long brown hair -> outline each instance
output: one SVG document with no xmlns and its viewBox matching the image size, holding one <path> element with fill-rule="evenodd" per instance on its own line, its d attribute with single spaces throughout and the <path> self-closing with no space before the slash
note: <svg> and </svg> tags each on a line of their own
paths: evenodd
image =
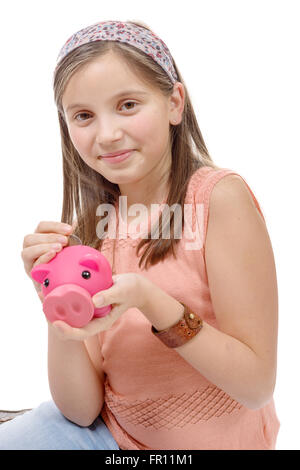
<svg viewBox="0 0 300 470">
<path fill-rule="evenodd" d="M 100 240 L 95 229 L 97 224 L 105 215 L 96 217 L 96 209 L 100 203 L 113 204 L 118 200 L 120 193 L 118 184 L 112 183 L 86 164 L 79 155 L 70 138 L 62 105 L 62 98 L 69 79 L 84 65 L 112 51 L 122 59 L 144 80 L 157 88 L 165 97 L 169 97 L 173 90 L 173 84 L 164 70 L 149 56 L 142 51 L 128 44 L 114 41 L 95 41 L 81 46 L 70 52 L 61 62 L 55 71 L 53 83 L 55 103 L 57 107 L 61 138 L 63 166 L 63 203 L 61 221 L 67 223 L 72 224 L 75 209 L 77 225 L 74 233 L 87 245 L 101 250 L 104 237 Z M 185 91 L 185 100 L 181 123 L 177 125 L 170 125 L 169 143 L 171 147 L 172 161 L 167 183 L 169 188 L 166 203 L 170 208 L 173 204 L 178 204 L 183 209 L 188 184 L 191 176 L 198 169 L 204 166 L 218 168 L 211 159 L 203 139 L 188 92 L 177 66 L 173 58 L 174 67 L 178 77 L 178 81 L 183 84 Z M 138 257 L 141 249 L 145 245 L 143 253 L 139 261 L 139 267 L 144 263 L 144 269 L 159 262 L 172 252 L 175 257 L 175 244 L 179 242 L 179 238 L 172 238 L 176 232 L 174 212 L 170 216 L 170 239 L 162 238 L 162 213 L 156 226 L 159 234 L 159 238 L 151 239 L 151 233 L 139 242 L 136 253 Z M 128 22 L 151 30 L 146 24 L 139 21 L 128 21 Z M 184 210 L 182 210 L 182 227 L 184 223 Z"/>
</svg>

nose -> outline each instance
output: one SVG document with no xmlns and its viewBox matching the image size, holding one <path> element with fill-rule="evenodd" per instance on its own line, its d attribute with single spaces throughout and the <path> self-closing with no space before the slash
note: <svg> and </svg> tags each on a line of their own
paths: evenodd
<svg viewBox="0 0 300 470">
<path fill-rule="evenodd" d="M 120 126 L 120 123 L 117 117 L 111 118 L 113 117 L 102 117 L 98 123 L 96 141 L 99 146 L 103 151 L 102 153 L 109 152 L 112 147 L 112 143 L 121 140 L 123 135 L 123 132 Z M 108 149 L 107 151 L 104 149 Z"/>
<path fill-rule="evenodd" d="M 90 294 L 83 288 L 79 286 L 71 284 L 66 284 L 53 289 L 46 297 L 43 306 L 44 314 L 51 323 L 57 320 L 62 320 L 70 325 L 70 326 L 80 328 L 84 326 L 93 318 L 95 309 Z"/>
</svg>

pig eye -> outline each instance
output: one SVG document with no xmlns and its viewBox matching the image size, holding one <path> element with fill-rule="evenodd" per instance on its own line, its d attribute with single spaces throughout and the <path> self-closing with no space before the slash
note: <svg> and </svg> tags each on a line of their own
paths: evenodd
<svg viewBox="0 0 300 470">
<path fill-rule="evenodd" d="M 49 283 L 49 279 L 48 278 L 44 280 L 43 285 L 46 287 L 48 287 Z"/>
<path fill-rule="evenodd" d="M 85 279 L 89 279 L 91 277 L 91 273 L 88 271 L 83 271 L 82 273 L 82 277 Z"/>
</svg>

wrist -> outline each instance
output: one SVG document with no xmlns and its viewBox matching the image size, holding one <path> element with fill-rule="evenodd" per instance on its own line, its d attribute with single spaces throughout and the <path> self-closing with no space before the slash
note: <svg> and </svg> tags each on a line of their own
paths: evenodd
<svg viewBox="0 0 300 470">
<path fill-rule="evenodd" d="M 141 288 L 144 292 L 143 299 L 144 299 L 143 303 L 139 308 L 152 324 L 156 330 L 161 331 L 174 325 L 182 318 L 184 311 L 183 305 L 178 301 L 149 280 L 141 276 Z"/>
<path fill-rule="evenodd" d="M 181 346 L 190 341 L 193 337 L 199 333 L 203 326 L 203 321 L 196 313 L 192 312 L 188 306 L 182 303 L 184 309 L 184 313 L 182 318 L 175 324 L 163 330 L 158 331 L 153 325 L 152 328 L 152 333 L 164 343 L 168 347 L 173 348 L 177 348 Z"/>
<path fill-rule="evenodd" d="M 140 298 L 139 305 L 137 306 L 141 311 L 148 310 L 151 303 L 151 293 L 153 285 L 152 284 L 147 278 L 142 275 L 138 274 L 138 280 L 137 287 L 138 297 Z"/>
</svg>

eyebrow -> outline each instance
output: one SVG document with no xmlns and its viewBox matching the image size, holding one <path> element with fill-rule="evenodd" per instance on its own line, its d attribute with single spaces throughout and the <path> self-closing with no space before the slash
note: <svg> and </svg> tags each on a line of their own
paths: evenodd
<svg viewBox="0 0 300 470">
<path fill-rule="evenodd" d="M 121 92 L 113 96 L 113 98 L 119 98 L 126 95 L 134 94 L 143 95 L 147 95 L 148 93 L 138 90 L 129 89 Z M 86 104 L 76 103 L 68 106 L 67 105 L 66 111 L 72 110 L 73 108 L 80 107 L 86 107 Z"/>
</svg>

